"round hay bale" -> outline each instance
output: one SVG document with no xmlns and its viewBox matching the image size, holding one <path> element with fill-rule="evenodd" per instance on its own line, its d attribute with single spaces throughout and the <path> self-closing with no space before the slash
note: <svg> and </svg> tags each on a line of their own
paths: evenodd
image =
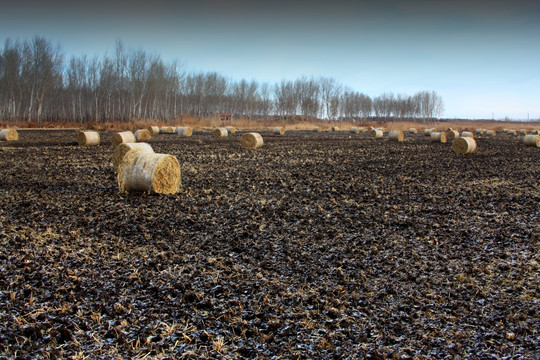
<svg viewBox="0 0 540 360">
<path fill-rule="evenodd" d="M 538 130 L 533 130 L 532 129 L 531 134 L 537 135 L 540 134 L 540 131 Z"/>
<path fill-rule="evenodd" d="M 432 133 L 436 131 L 436 129 L 434 128 L 427 128 L 425 129 L 424 130 L 424 135 L 427 136 L 431 136 Z"/>
<path fill-rule="evenodd" d="M 233 134 L 237 133 L 236 132 L 236 128 L 232 126 L 226 126 L 225 128 L 227 129 L 228 133 Z"/>
<path fill-rule="evenodd" d="M 454 130 L 450 127 L 449 126 L 446 130 L 446 133 L 453 131 Z"/>
<path fill-rule="evenodd" d="M 77 141 L 79 146 L 98 146 L 100 143 L 100 136 L 98 132 L 92 131 L 79 131 L 77 137 Z"/>
<path fill-rule="evenodd" d="M 332 132 L 336 132 L 340 131 L 339 127 L 335 126 L 334 125 L 331 129 Z"/>
<path fill-rule="evenodd" d="M 7 128 L 9 129 L 4 129 L 0 130 L 0 140 L 10 141 L 14 141 L 18 140 L 18 134 L 17 130 L 12 128 Z"/>
<path fill-rule="evenodd" d="M 475 130 L 475 133 L 482 135 L 484 132 L 484 130 L 483 129 L 479 129 L 479 128 Z"/>
<path fill-rule="evenodd" d="M 520 129 L 519 133 L 522 134 L 526 134 L 527 132 L 527 130 L 525 129 Z"/>
<path fill-rule="evenodd" d="M 358 127 L 359 131 L 363 133 L 364 132 L 366 132 L 366 128 L 364 127 L 359 127 L 359 129 Z"/>
<path fill-rule="evenodd" d="M 494 130 L 486 130 L 485 134 L 489 136 L 494 136 L 496 135 L 496 131 Z"/>
<path fill-rule="evenodd" d="M 508 133 L 509 131 L 509 129 L 505 128 L 503 129 L 503 133 Z"/>
<path fill-rule="evenodd" d="M 474 133 L 470 131 L 462 131 L 461 136 L 462 137 L 469 137 L 474 138 Z"/>
<path fill-rule="evenodd" d="M 264 143 L 262 136 L 258 133 L 246 133 L 241 136 L 241 144 L 243 148 L 248 149 L 254 149 L 262 147 Z"/>
<path fill-rule="evenodd" d="M 477 148 L 477 144 L 474 138 L 470 137 L 459 137 L 454 139 L 452 143 L 452 150 L 458 154 L 470 154 L 474 152 Z"/>
<path fill-rule="evenodd" d="M 524 137 L 523 141 L 525 145 L 530 146 L 540 147 L 540 135 L 529 134 Z"/>
<path fill-rule="evenodd" d="M 360 131 L 361 130 L 357 127 L 351 127 L 350 130 L 351 133 L 356 133 L 357 135 Z"/>
<path fill-rule="evenodd" d="M 175 129 L 175 127 L 169 126 L 162 126 L 160 129 L 160 133 L 170 134 L 174 133 Z"/>
<path fill-rule="evenodd" d="M 447 138 L 450 139 L 458 138 L 459 136 L 459 132 L 456 130 L 449 130 L 451 131 L 447 131 L 446 134 Z"/>
<path fill-rule="evenodd" d="M 175 130 L 176 133 L 180 136 L 188 136 L 186 137 L 192 136 L 193 132 L 193 129 L 190 127 L 177 127 Z"/>
<path fill-rule="evenodd" d="M 274 134 L 279 135 L 284 135 L 285 133 L 285 128 L 283 127 L 275 127 L 273 131 Z"/>
<path fill-rule="evenodd" d="M 119 132 L 112 135 L 112 146 L 115 147 L 120 144 L 123 143 L 135 143 L 136 139 L 134 135 L 131 131 L 125 131 L 123 132 Z"/>
<path fill-rule="evenodd" d="M 179 163 L 176 157 L 168 154 L 158 154 L 151 152 L 146 152 L 139 149 L 129 151 L 134 151 L 131 163 L 123 163 L 118 172 L 118 184 L 121 192 L 151 192 L 165 194 L 173 194 L 178 192 L 181 181 L 181 175 Z"/>
<path fill-rule="evenodd" d="M 193 132 L 200 132 L 202 131 L 202 127 L 198 125 L 195 125 L 193 128 Z"/>
<path fill-rule="evenodd" d="M 393 141 L 395 141 L 402 142 L 404 139 L 404 134 L 402 131 L 398 130 L 391 130 L 388 134 L 388 138 Z"/>
<path fill-rule="evenodd" d="M 145 129 L 138 129 L 134 134 L 135 138 L 140 141 L 143 140 L 150 140 L 151 138 L 151 134 L 149 130 Z"/>
<path fill-rule="evenodd" d="M 149 126 L 147 130 L 151 133 L 151 135 L 159 134 L 160 130 L 161 129 L 157 126 Z"/>
<path fill-rule="evenodd" d="M 142 142 L 143 143 L 122 143 L 115 147 L 112 157 L 112 163 L 113 167 L 117 170 L 124 160 L 126 154 L 132 150 L 137 149 L 146 152 L 154 152 L 150 144 Z"/>
<path fill-rule="evenodd" d="M 416 128 L 411 128 L 407 131 L 409 131 L 409 133 L 413 134 L 417 134 L 417 132 L 418 132 Z"/>
<path fill-rule="evenodd" d="M 431 135 L 431 141 L 433 142 L 437 142 L 446 143 L 446 133 L 442 132 L 433 132 Z"/>
<path fill-rule="evenodd" d="M 322 128 L 320 127 L 314 127 L 313 131 L 316 132 L 321 132 L 322 130 Z"/>
<path fill-rule="evenodd" d="M 382 138 L 383 136 L 383 131 L 380 129 L 374 129 L 370 131 L 370 137 L 375 138 Z"/>
<path fill-rule="evenodd" d="M 228 136 L 228 132 L 226 128 L 218 128 L 214 130 L 214 136 L 217 137 L 226 137 Z"/>
<path fill-rule="evenodd" d="M 514 135 L 518 134 L 516 133 L 518 132 L 514 129 L 510 129 L 512 130 L 509 130 L 509 134 Z"/>
</svg>

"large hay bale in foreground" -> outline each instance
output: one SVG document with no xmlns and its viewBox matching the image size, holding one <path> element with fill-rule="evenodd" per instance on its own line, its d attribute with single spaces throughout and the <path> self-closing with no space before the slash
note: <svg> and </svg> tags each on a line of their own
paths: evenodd
<svg viewBox="0 0 540 360">
<path fill-rule="evenodd" d="M 446 134 L 447 138 L 450 139 L 458 138 L 459 136 L 459 131 L 455 130 L 449 130 L 451 131 L 447 131 Z"/>
<path fill-rule="evenodd" d="M 77 141 L 79 146 L 98 146 L 100 143 L 100 136 L 98 132 L 94 131 L 79 131 L 77 137 Z"/>
<path fill-rule="evenodd" d="M 474 138 L 474 133 L 470 131 L 462 131 L 461 136 L 462 137 L 469 137 Z"/>
<path fill-rule="evenodd" d="M 135 155 L 130 163 L 125 163 L 119 168 L 118 177 L 118 184 L 121 192 L 150 192 L 166 194 L 172 194 L 178 192 L 181 181 L 181 177 L 180 166 L 176 157 L 168 154 L 158 154 L 151 152 L 145 152 L 138 149 L 134 149 Z"/>
<path fill-rule="evenodd" d="M 226 126 L 225 128 L 227 129 L 228 133 L 233 134 L 237 133 L 236 132 L 236 128 L 232 126 Z"/>
<path fill-rule="evenodd" d="M 452 143 L 452 150 L 458 154 L 470 154 L 474 152 L 477 148 L 477 144 L 474 138 L 470 137 L 459 137 L 455 139 L 454 139 Z"/>
<path fill-rule="evenodd" d="M 395 141 L 402 142 L 404 139 L 404 134 L 402 131 L 398 130 L 391 130 L 388 134 L 388 138 L 393 141 Z"/>
<path fill-rule="evenodd" d="M 193 129 L 190 127 L 177 127 L 175 130 L 176 133 L 180 136 L 188 136 L 186 137 L 192 136 L 193 132 Z"/>
<path fill-rule="evenodd" d="M 4 129 L 0 130 L 0 140 L 13 141 L 19 140 L 18 139 L 18 134 L 17 130 L 12 128 L 7 128 L 9 129 Z"/>
<path fill-rule="evenodd" d="M 437 142 L 446 143 L 446 133 L 444 132 L 433 132 L 431 135 L 431 141 L 433 142 Z"/>
<path fill-rule="evenodd" d="M 525 145 L 530 146 L 540 147 L 540 135 L 536 135 L 530 134 L 524 137 L 523 141 Z"/>
<path fill-rule="evenodd" d="M 135 138 L 139 141 L 146 140 L 150 140 L 151 138 L 151 134 L 149 130 L 145 129 L 138 129 L 134 134 Z"/>
<path fill-rule="evenodd" d="M 159 134 L 160 130 L 161 129 L 157 126 L 149 126 L 147 130 L 151 133 L 151 135 Z"/>
<path fill-rule="evenodd" d="M 116 171 L 122 163 L 127 153 L 128 153 L 132 150 L 137 149 L 146 152 L 154 152 L 150 144 L 146 143 L 122 143 L 115 147 L 112 158 L 112 164 Z"/>
<path fill-rule="evenodd" d="M 262 147 L 264 143 L 262 136 L 258 133 L 246 133 L 241 136 L 241 144 L 243 148 L 250 149 L 254 149 Z"/>
<path fill-rule="evenodd" d="M 383 136 L 383 131 L 380 129 L 374 129 L 370 131 L 370 137 L 375 138 L 382 138 Z"/>
<path fill-rule="evenodd" d="M 123 143 L 135 143 L 136 139 L 134 135 L 131 131 L 123 131 L 125 132 L 120 132 L 113 134 L 112 139 L 112 146 L 115 147 L 120 144 Z"/>
<path fill-rule="evenodd" d="M 218 128 L 214 130 L 214 136 L 217 137 L 226 137 L 228 136 L 228 132 L 226 128 Z"/>
<path fill-rule="evenodd" d="M 279 135 L 284 135 L 285 133 L 285 128 L 283 127 L 275 127 L 273 131 L 274 134 Z"/>
</svg>

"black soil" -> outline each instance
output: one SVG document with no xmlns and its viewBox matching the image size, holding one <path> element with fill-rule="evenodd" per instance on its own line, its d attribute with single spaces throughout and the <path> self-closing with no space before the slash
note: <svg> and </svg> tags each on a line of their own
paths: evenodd
<svg viewBox="0 0 540 360">
<path fill-rule="evenodd" d="M 240 148 L 240 133 L 218 140 L 209 133 L 180 138 L 174 135 L 158 135 L 149 141 L 156 152 L 176 155 L 182 167 L 182 187 L 177 195 L 119 194 L 111 159 L 110 133 L 103 134 L 101 147 L 75 147 L 75 132 L 21 131 L 19 142 L 0 142 L 0 359 L 69 358 L 78 359 L 147 358 L 170 359 L 187 358 L 237 359 L 264 358 L 371 359 L 538 358 L 540 334 L 540 153 L 538 148 L 525 147 L 519 137 L 501 134 L 493 138 L 478 138 L 478 151 L 470 156 L 454 155 L 449 144 L 434 144 L 421 134 L 407 137 L 404 143 L 370 139 L 367 134 L 292 132 L 280 137 L 262 132 L 266 145 L 255 151 Z"/>
</svg>

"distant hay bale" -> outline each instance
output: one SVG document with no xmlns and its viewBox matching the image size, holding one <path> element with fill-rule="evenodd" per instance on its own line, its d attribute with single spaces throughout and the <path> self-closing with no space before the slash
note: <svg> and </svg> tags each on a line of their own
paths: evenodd
<svg viewBox="0 0 540 360">
<path fill-rule="evenodd" d="M 525 145 L 530 146 L 540 147 L 540 135 L 529 134 L 524 137 L 523 141 Z"/>
<path fill-rule="evenodd" d="M 118 171 L 118 183 L 120 192 L 151 192 L 163 194 L 173 194 L 178 192 L 181 181 L 181 177 L 180 166 L 176 157 L 168 154 L 158 154 L 151 152 L 146 152 L 139 149 L 129 151 L 134 155 L 129 163 L 124 162 Z"/>
<path fill-rule="evenodd" d="M 418 132 L 416 128 L 411 128 L 407 131 L 409 131 L 409 133 L 413 134 L 417 134 L 417 132 Z"/>
<path fill-rule="evenodd" d="M 357 135 L 360 131 L 361 130 L 357 127 L 351 127 L 350 130 L 351 133 L 356 133 Z"/>
<path fill-rule="evenodd" d="M 264 143 L 262 136 L 258 133 L 246 133 L 241 136 L 241 144 L 243 148 L 248 149 L 254 149 L 262 147 Z"/>
<path fill-rule="evenodd" d="M 10 141 L 14 141 L 18 140 L 18 134 L 17 130 L 12 128 L 7 128 L 9 129 L 4 129 L 0 130 L 0 140 Z"/>
<path fill-rule="evenodd" d="M 322 128 L 320 127 L 314 127 L 313 130 L 315 132 L 321 132 L 322 130 Z"/>
<path fill-rule="evenodd" d="M 283 127 L 275 127 L 273 131 L 274 134 L 279 135 L 284 135 L 285 133 L 285 128 Z"/>
<path fill-rule="evenodd" d="M 226 137 L 228 136 L 228 132 L 226 128 L 218 128 L 214 130 L 214 136 L 217 137 Z"/>
<path fill-rule="evenodd" d="M 431 141 L 433 142 L 437 142 L 446 143 L 446 133 L 444 132 L 433 132 L 431 135 Z"/>
<path fill-rule="evenodd" d="M 148 130 L 151 134 L 152 135 L 159 134 L 160 130 L 161 129 L 157 126 L 150 126 L 149 125 Z"/>
<path fill-rule="evenodd" d="M 446 135 L 448 139 L 453 139 L 459 137 L 459 131 L 455 130 L 451 130 L 446 132 Z"/>
<path fill-rule="evenodd" d="M 131 131 L 125 131 L 123 132 L 119 132 L 112 135 L 112 146 L 115 147 L 120 144 L 123 143 L 135 143 L 136 139 L 134 135 Z"/>
<path fill-rule="evenodd" d="M 169 126 L 162 126 L 160 129 L 160 133 L 170 134 L 174 133 L 175 129 L 175 127 Z"/>
<path fill-rule="evenodd" d="M 484 134 L 484 129 L 481 129 L 479 128 L 475 130 L 475 134 L 476 133 L 481 135 Z"/>
<path fill-rule="evenodd" d="M 477 148 L 477 145 L 475 140 L 471 137 L 459 137 L 454 139 L 452 143 L 452 150 L 458 154 L 470 154 L 474 152 Z"/>
<path fill-rule="evenodd" d="M 236 132 L 236 128 L 232 126 L 226 126 L 225 128 L 227 129 L 228 133 L 233 134 L 237 133 Z"/>
<path fill-rule="evenodd" d="M 336 132 L 340 131 L 339 127 L 335 126 L 334 125 L 331 129 L 332 132 Z"/>
<path fill-rule="evenodd" d="M 375 138 L 382 138 L 383 136 L 383 131 L 380 129 L 374 129 L 370 131 L 370 137 Z"/>
<path fill-rule="evenodd" d="M 149 130 L 145 129 L 140 129 L 136 131 L 135 131 L 134 135 L 135 137 L 138 141 L 145 140 L 150 140 L 151 138 L 151 134 Z"/>
<path fill-rule="evenodd" d="M 522 134 L 526 134 L 527 132 L 527 130 L 525 129 L 520 129 L 519 133 Z"/>
<path fill-rule="evenodd" d="M 496 131 L 494 130 L 486 130 L 485 134 L 489 136 L 494 136 L 496 135 Z"/>
<path fill-rule="evenodd" d="M 359 131 L 361 132 L 365 132 L 366 130 L 366 128 L 364 127 L 358 127 Z"/>
<path fill-rule="evenodd" d="M 395 141 L 402 142 L 404 139 L 404 134 L 402 131 L 398 130 L 391 130 L 388 134 L 388 138 L 393 141 Z"/>
<path fill-rule="evenodd" d="M 137 149 L 146 152 L 154 152 L 150 144 L 142 142 L 140 143 L 122 143 L 115 147 L 112 157 L 112 161 L 113 167 L 117 170 L 118 168 L 124 160 L 126 154 L 132 150 Z"/>
<path fill-rule="evenodd" d="M 518 134 L 516 133 L 518 132 L 514 129 L 510 129 L 512 130 L 509 130 L 509 134 L 514 135 Z"/>
<path fill-rule="evenodd" d="M 469 131 L 462 131 L 461 136 L 462 137 L 469 137 L 474 138 L 474 133 Z"/>
<path fill-rule="evenodd" d="M 425 129 L 424 130 L 424 135 L 427 136 L 431 136 L 432 133 L 436 131 L 436 129 L 434 128 L 427 128 Z"/>
<path fill-rule="evenodd" d="M 503 133 L 508 133 L 509 131 L 509 129 L 505 128 L 503 129 Z"/>
<path fill-rule="evenodd" d="M 77 137 L 77 141 L 79 146 L 98 146 L 100 143 L 100 136 L 98 132 L 92 131 L 79 131 Z"/>
<path fill-rule="evenodd" d="M 186 137 L 192 136 L 193 132 L 193 129 L 190 127 L 176 127 L 175 132 L 180 136 L 188 136 Z"/>
<path fill-rule="evenodd" d="M 538 130 L 533 130 L 532 129 L 531 134 L 537 135 L 540 134 L 540 131 Z"/>
</svg>

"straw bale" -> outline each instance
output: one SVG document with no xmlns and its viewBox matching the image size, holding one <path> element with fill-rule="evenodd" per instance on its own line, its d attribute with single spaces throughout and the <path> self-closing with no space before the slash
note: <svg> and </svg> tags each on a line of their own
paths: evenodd
<svg viewBox="0 0 540 360">
<path fill-rule="evenodd" d="M 145 129 L 138 129 L 134 134 L 135 138 L 140 141 L 141 140 L 150 140 L 151 138 L 151 134 L 149 130 Z"/>
<path fill-rule="evenodd" d="M 461 136 L 462 137 L 469 137 L 474 138 L 474 133 L 470 131 L 462 131 Z"/>
<path fill-rule="evenodd" d="M 233 134 L 237 133 L 236 132 L 236 128 L 232 126 L 226 126 L 225 128 L 227 129 L 228 133 Z"/>
<path fill-rule="evenodd" d="M 540 135 L 528 134 L 530 135 L 525 135 L 523 141 L 525 145 L 530 146 L 540 147 Z"/>
<path fill-rule="evenodd" d="M 190 127 L 177 127 L 175 130 L 176 133 L 180 136 L 188 136 L 186 137 L 192 136 L 193 132 L 193 129 Z"/>
<path fill-rule="evenodd" d="M 217 137 L 226 137 L 228 136 L 228 132 L 226 128 L 218 128 L 214 130 L 214 136 Z"/>
<path fill-rule="evenodd" d="M 537 135 L 540 134 L 540 131 L 538 130 L 533 130 L 532 129 L 531 134 Z"/>
<path fill-rule="evenodd" d="M 481 129 L 479 128 L 475 130 L 476 133 L 481 135 L 484 134 L 484 129 Z"/>
<path fill-rule="evenodd" d="M 168 154 L 158 154 L 151 152 L 146 152 L 140 149 L 130 150 L 126 156 L 130 157 L 131 163 L 124 162 L 118 172 L 118 184 L 121 192 L 151 192 L 165 194 L 173 194 L 178 192 L 181 181 L 181 177 L 180 166 L 176 157 Z"/>
<path fill-rule="evenodd" d="M 175 132 L 175 127 L 171 126 L 162 126 L 160 129 L 160 133 L 171 134 Z"/>
<path fill-rule="evenodd" d="M 525 129 L 520 129 L 519 133 L 522 134 L 526 134 L 527 132 L 527 130 Z"/>
<path fill-rule="evenodd" d="M 398 130 L 391 130 L 388 134 L 388 138 L 391 140 L 401 142 L 404 140 L 404 134 L 402 131 Z"/>
<path fill-rule="evenodd" d="M 431 141 L 433 142 L 437 142 L 446 143 L 446 133 L 444 132 L 433 132 L 431 135 Z"/>
<path fill-rule="evenodd" d="M 246 133 L 241 136 L 241 144 L 243 148 L 250 149 L 254 149 L 262 147 L 264 143 L 262 136 L 258 133 Z"/>
<path fill-rule="evenodd" d="M 320 127 L 314 127 L 313 131 L 316 132 L 321 132 L 322 130 L 322 128 Z"/>
<path fill-rule="evenodd" d="M 340 131 L 339 127 L 335 126 L 334 125 L 331 129 L 332 132 L 336 132 Z"/>
<path fill-rule="evenodd" d="M 77 141 L 79 146 L 98 146 L 100 143 L 100 136 L 98 132 L 92 131 L 79 131 L 77 137 Z"/>
<path fill-rule="evenodd" d="M 157 126 L 150 126 L 149 125 L 148 130 L 151 134 L 152 135 L 159 134 L 160 130 L 161 129 Z"/>
<path fill-rule="evenodd" d="M 119 132 L 112 135 L 112 146 L 115 147 L 120 144 L 123 143 L 135 143 L 136 139 L 134 135 L 131 131 L 125 131 L 123 132 Z"/>
<path fill-rule="evenodd" d="M 202 131 L 202 127 L 198 125 L 195 125 L 193 128 L 193 132 L 200 132 Z"/>
<path fill-rule="evenodd" d="M 273 131 L 273 133 L 277 135 L 281 135 L 285 134 L 285 128 L 283 127 L 275 127 Z"/>
<path fill-rule="evenodd" d="M 427 128 L 425 129 L 424 130 L 424 135 L 427 136 L 431 136 L 432 133 L 436 131 L 436 129 L 434 128 Z"/>
<path fill-rule="evenodd" d="M 496 131 L 494 130 L 486 130 L 485 134 L 490 136 L 494 136 L 496 135 Z"/>
<path fill-rule="evenodd" d="M 508 133 L 509 131 L 509 129 L 505 128 L 503 129 L 503 133 Z"/>
<path fill-rule="evenodd" d="M 518 132 L 514 129 L 510 129 L 512 130 L 509 130 L 509 134 L 514 135 L 518 134 L 516 133 Z"/>
<path fill-rule="evenodd" d="M 409 133 L 416 134 L 418 132 L 416 128 L 411 128 L 407 131 L 409 131 Z"/>
<path fill-rule="evenodd" d="M 356 133 L 357 135 L 360 131 L 361 130 L 357 127 L 351 127 L 350 130 L 351 133 Z"/>
<path fill-rule="evenodd" d="M 383 131 L 380 129 L 374 129 L 370 131 L 370 137 L 375 138 L 382 138 L 383 136 Z"/>
<path fill-rule="evenodd" d="M 9 129 L 4 129 L 0 130 L 0 140 L 13 141 L 19 140 L 18 139 L 18 134 L 17 130 L 12 128 L 7 128 Z"/>
<path fill-rule="evenodd" d="M 459 137 L 459 131 L 455 130 L 451 130 L 446 132 L 446 135 L 448 139 L 453 139 Z"/>
<path fill-rule="evenodd" d="M 132 150 L 136 149 L 147 152 L 154 152 L 150 144 L 142 142 L 143 143 L 124 143 L 120 144 L 115 148 L 113 153 L 112 160 L 113 167 L 117 170 L 120 165 L 124 160 L 126 154 Z"/>
<path fill-rule="evenodd" d="M 458 137 L 453 140 L 452 145 L 452 149 L 458 154 L 470 154 L 474 152 L 477 148 L 477 144 L 473 137 Z"/>
</svg>

